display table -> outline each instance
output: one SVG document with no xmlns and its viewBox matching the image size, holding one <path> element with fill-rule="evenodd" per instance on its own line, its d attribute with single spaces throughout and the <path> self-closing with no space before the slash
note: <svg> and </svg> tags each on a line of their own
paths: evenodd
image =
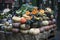
<svg viewBox="0 0 60 40">
<path fill-rule="evenodd" d="M 47 31 L 49 32 L 40 33 L 37 35 L 26 34 L 16 33 L 6 32 L 8 33 L 0 32 L 0 40 L 42 40 L 49 39 L 47 38 L 51 35 L 55 35 L 55 32 L 49 33 L 52 31 Z"/>
</svg>

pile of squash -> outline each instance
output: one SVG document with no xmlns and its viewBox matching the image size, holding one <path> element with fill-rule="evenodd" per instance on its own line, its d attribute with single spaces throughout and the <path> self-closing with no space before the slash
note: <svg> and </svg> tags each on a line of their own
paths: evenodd
<svg viewBox="0 0 60 40">
<path fill-rule="evenodd" d="M 14 32 L 14 33 L 19 33 L 19 32 L 24 34 L 33 34 L 35 35 L 38 34 L 42 32 L 43 33 L 45 31 L 53 30 L 54 31 L 56 29 L 56 19 L 55 19 L 54 11 L 51 8 L 40 9 L 38 10 L 38 7 L 32 6 L 33 5 L 23 4 L 22 7 L 20 9 L 16 10 L 16 14 L 14 14 L 14 16 L 12 16 L 11 18 L 10 17 L 8 17 L 9 20 L 7 20 L 7 18 L 5 19 L 3 18 L 4 22 L 2 24 L 0 23 L 1 29 L 4 30 L 4 32 Z M 2 21 L 1 19 L 0 20 Z M 6 22 L 9 21 L 9 22 Z M 12 14 L 11 14 L 12 15 Z M 9 18 L 10 18 L 10 19 Z"/>
</svg>

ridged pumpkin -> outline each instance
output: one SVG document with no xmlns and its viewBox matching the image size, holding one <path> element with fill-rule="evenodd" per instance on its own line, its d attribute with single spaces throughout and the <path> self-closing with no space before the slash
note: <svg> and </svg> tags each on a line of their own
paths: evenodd
<svg viewBox="0 0 60 40">
<path fill-rule="evenodd" d="M 22 16 L 27 19 L 25 20 L 31 20 L 32 18 L 32 16 L 29 16 L 25 14 Z"/>
<path fill-rule="evenodd" d="M 33 15 L 34 13 L 34 15 L 38 13 L 38 9 L 36 8 L 34 8 L 32 12 Z"/>
<path fill-rule="evenodd" d="M 26 15 L 29 15 L 31 13 L 28 11 L 26 11 Z"/>
<path fill-rule="evenodd" d="M 20 23 L 24 24 L 24 22 L 25 24 L 27 20 L 23 17 L 22 17 L 20 21 Z"/>
<path fill-rule="evenodd" d="M 44 10 L 42 9 L 39 10 L 39 11 L 42 16 L 44 14 Z"/>
</svg>

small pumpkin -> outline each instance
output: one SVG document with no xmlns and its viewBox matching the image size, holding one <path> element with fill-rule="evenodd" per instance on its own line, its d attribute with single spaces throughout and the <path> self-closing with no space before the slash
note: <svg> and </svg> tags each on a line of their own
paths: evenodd
<svg viewBox="0 0 60 40">
<path fill-rule="evenodd" d="M 56 23 L 56 19 L 51 20 L 55 23 Z"/>
<path fill-rule="evenodd" d="M 21 33 L 27 34 L 29 31 L 30 30 L 20 30 Z"/>
<path fill-rule="evenodd" d="M 49 19 L 49 25 L 53 24 L 52 23 L 51 19 L 50 21 Z"/>
<path fill-rule="evenodd" d="M 16 16 L 13 16 L 12 19 L 13 20 L 17 22 L 20 22 L 21 18 Z"/>
<path fill-rule="evenodd" d="M 8 26 L 10 25 L 9 22 L 5 22 L 5 25 Z"/>
<path fill-rule="evenodd" d="M 36 15 L 38 12 L 39 11 L 34 9 L 32 12 L 32 14 Z"/>
<path fill-rule="evenodd" d="M 44 21 L 42 21 L 42 25 L 48 25 L 50 23 L 46 20 Z"/>
<path fill-rule="evenodd" d="M 22 16 L 27 19 L 25 20 L 31 20 L 32 18 L 32 16 L 28 16 L 25 14 Z"/>
<path fill-rule="evenodd" d="M 39 10 L 41 16 L 42 15 L 43 15 L 45 11 L 42 9 Z"/>
<path fill-rule="evenodd" d="M 13 23 L 12 26 L 15 27 L 19 27 L 20 25 L 20 23 Z"/>
<path fill-rule="evenodd" d="M 13 27 L 12 32 L 18 33 L 19 31 L 19 29 L 15 28 L 14 29 Z"/>
<path fill-rule="evenodd" d="M 40 29 L 40 32 L 44 32 L 45 30 L 44 26 L 43 28 L 42 26 Z"/>
<path fill-rule="evenodd" d="M 20 19 L 20 22 L 21 24 L 25 24 L 27 20 L 23 17 Z"/>
<path fill-rule="evenodd" d="M 45 26 L 45 30 L 48 31 L 50 28 L 50 26 Z"/>
<path fill-rule="evenodd" d="M 38 28 L 31 28 L 29 31 L 30 34 L 32 34 L 36 35 L 40 33 L 40 29 Z"/>
<path fill-rule="evenodd" d="M 26 15 L 29 15 L 31 13 L 28 11 L 26 11 Z"/>
<path fill-rule="evenodd" d="M 22 29 L 29 29 L 30 27 L 30 26 L 25 24 L 21 24 L 20 27 Z"/>
<path fill-rule="evenodd" d="M 52 12 L 52 9 L 48 7 L 49 8 L 46 8 L 45 12 Z"/>
</svg>

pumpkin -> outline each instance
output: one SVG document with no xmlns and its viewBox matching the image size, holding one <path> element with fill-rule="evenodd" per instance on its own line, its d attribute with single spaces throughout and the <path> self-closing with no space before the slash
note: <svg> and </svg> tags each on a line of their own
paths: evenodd
<svg viewBox="0 0 60 40">
<path fill-rule="evenodd" d="M 41 16 L 42 15 L 44 14 L 44 10 L 42 9 L 39 10 Z"/>
<path fill-rule="evenodd" d="M 5 25 L 8 26 L 10 25 L 9 22 L 5 22 Z"/>
<path fill-rule="evenodd" d="M 36 10 L 35 8 L 33 11 L 32 9 L 32 14 L 36 15 L 38 12 L 37 8 Z"/>
<path fill-rule="evenodd" d="M 30 26 L 25 24 L 21 24 L 20 27 L 22 29 L 29 29 L 30 27 Z"/>
<path fill-rule="evenodd" d="M 16 16 L 13 16 L 12 19 L 13 20 L 17 22 L 20 22 L 21 18 Z"/>
<path fill-rule="evenodd" d="M 55 16 L 51 15 L 51 19 L 55 18 L 53 17 Z"/>
<path fill-rule="evenodd" d="M 12 26 L 15 27 L 19 27 L 20 25 L 20 23 L 12 23 Z"/>
<path fill-rule="evenodd" d="M 23 17 L 20 19 L 20 22 L 21 24 L 25 24 L 27 20 Z"/>
<path fill-rule="evenodd" d="M 31 13 L 28 11 L 26 11 L 26 15 L 29 15 Z"/>
<path fill-rule="evenodd" d="M 50 26 L 45 26 L 45 30 L 48 31 L 50 28 Z"/>
<path fill-rule="evenodd" d="M 49 25 L 53 24 L 52 23 L 51 19 L 50 21 L 49 19 Z"/>
<path fill-rule="evenodd" d="M 51 12 L 52 11 L 51 8 L 47 7 L 49 8 L 46 8 L 45 12 Z"/>
<path fill-rule="evenodd" d="M 35 10 L 36 10 L 39 8 L 37 7 L 32 8 Z"/>
<path fill-rule="evenodd" d="M 44 32 L 45 30 L 44 26 L 43 28 L 42 26 L 40 29 L 40 32 Z"/>
<path fill-rule="evenodd" d="M 40 33 L 40 29 L 38 28 L 31 28 L 29 31 L 30 34 L 34 34 L 35 35 Z"/>
<path fill-rule="evenodd" d="M 51 20 L 55 23 L 56 23 L 56 19 Z"/>
<path fill-rule="evenodd" d="M 19 29 L 15 28 L 13 28 L 12 31 L 13 32 L 17 33 L 18 31 L 19 33 Z"/>
<path fill-rule="evenodd" d="M 25 14 L 22 16 L 27 19 L 25 20 L 31 20 L 32 18 L 32 16 L 28 16 Z"/>
<path fill-rule="evenodd" d="M 30 30 L 20 30 L 21 33 L 27 34 L 29 31 Z"/>
<path fill-rule="evenodd" d="M 34 16 L 36 20 L 40 20 L 40 17 L 38 17 Z"/>
<path fill-rule="evenodd" d="M 44 21 L 42 21 L 42 25 L 48 25 L 50 23 L 46 20 Z"/>
</svg>

